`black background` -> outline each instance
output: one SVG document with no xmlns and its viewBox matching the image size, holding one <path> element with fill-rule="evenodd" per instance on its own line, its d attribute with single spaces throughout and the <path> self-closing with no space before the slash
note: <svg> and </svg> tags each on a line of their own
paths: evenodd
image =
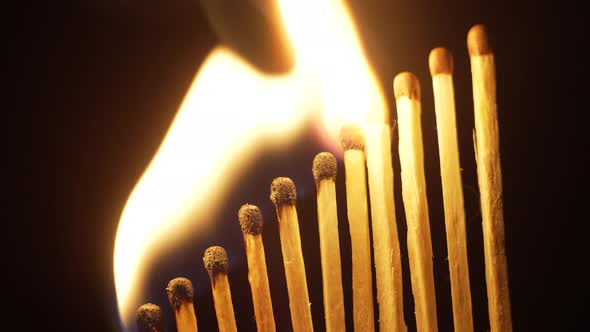
<svg viewBox="0 0 590 332">
<path fill-rule="evenodd" d="M 112 272 L 113 246 L 118 220 L 129 193 L 157 149 L 194 74 L 209 50 L 219 42 L 197 1 L 109 1 L 33 4 L 15 13 L 14 34 L 18 60 L 6 66 L 17 71 L 16 94 L 15 120 L 6 121 L 11 162 L 16 168 L 7 177 L 16 184 L 10 194 L 16 215 L 6 218 L 6 239 L 9 267 L 2 272 L 10 279 L 6 300 L 21 317 L 8 317 L 24 324 L 22 330 L 93 331 L 119 330 Z M 395 74 L 406 69 L 415 72 L 422 81 L 425 158 L 434 253 L 440 331 L 452 330 L 451 308 L 434 114 L 426 56 L 432 47 L 445 46 L 454 52 L 459 136 L 464 179 L 475 330 L 488 330 L 481 242 L 481 230 L 471 132 L 473 123 L 470 75 L 465 39 L 469 27 L 477 23 L 488 24 L 496 56 L 507 245 L 514 327 L 520 331 L 565 329 L 580 314 L 567 284 L 574 284 L 575 267 L 571 253 L 577 226 L 588 219 L 576 216 L 581 180 L 575 175 L 585 149 L 578 149 L 578 136 L 580 97 L 573 91 L 582 81 L 577 59 L 571 56 L 573 47 L 582 41 L 583 22 L 559 7 L 513 1 L 398 1 L 371 0 L 349 2 L 369 57 L 387 94 L 394 115 L 390 83 Z M 271 208 L 266 210 L 265 240 L 269 264 L 275 311 L 281 326 L 290 327 L 275 223 Z M 301 225 L 315 327 L 323 330 L 321 288 L 316 223 Z M 254 330 L 245 264 L 237 264 L 230 277 L 240 330 Z M 314 220 L 315 206 L 310 168 L 315 149 L 293 148 L 303 170 L 292 176 L 309 192 L 300 199 L 300 218 Z M 399 177 L 396 173 L 396 199 L 404 266 L 406 323 L 415 330 L 405 244 L 405 227 Z M 209 290 L 196 298 L 200 330 L 216 330 Z M 346 222 L 341 222 L 343 264 L 350 259 Z M 350 277 L 344 267 L 348 323 L 351 327 Z M 268 176 L 289 175 L 289 157 L 270 167 L 284 173 Z M 344 193 L 339 190 L 340 216 L 345 215 Z M 244 263 L 239 245 L 229 255 Z M 161 302 L 169 325 L 173 325 L 167 302 Z M 394 144 L 394 170 L 399 170 L 395 140 Z M 196 263 L 199 279 L 207 274 Z M 343 188 L 343 177 L 339 177 L 338 188 Z"/>
</svg>

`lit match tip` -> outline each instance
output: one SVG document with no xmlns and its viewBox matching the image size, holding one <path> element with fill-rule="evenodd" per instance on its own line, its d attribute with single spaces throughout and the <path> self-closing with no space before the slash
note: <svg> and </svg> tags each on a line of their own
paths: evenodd
<svg viewBox="0 0 590 332">
<path fill-rule="evenodd" d="M 321 152 L 314 157 L 312 169 L 313 176 L 317 184 L 324 179 L 335 179 L 337 172 L 337 163 L 336 159 L 332 153 L 326 152 Z"/>
<path fill-rule="evenodd" d="M 167 293 L 170 304 L 176 311 L 182 303 L 193 303 L 194 293 L 192 282 L 189 279 L 182 277 L 171 280 L 166 288 Z"/>
<path fill-rule="evenodd" d="M 395 77 L 393 82 L 395 99 L 398 99 L 402 97 L 406 97 L 410 99 L 414 99 L 419 100 L 421 95 L 420 90 L 420 84 L 418 79 L 413 73 L 407 72 L 402 72 Z"/>
<path fill-rule="evenodd" d="M 163 318 L 161 308 L 154 304 L 148 303 L 142 305 L 137 309 L 136 314 L 136 319 L 139 332 L 158 332 L 163 331 Z"/>
<path fill-rule="evenodd" d="M 488 54 L 492 54 L 492 49 L 489 41 L 486 27 L 482 23 L 474 26 L 469 30 L 467 38 L 467 45 L 470 56 L 475 56 Z"/>
<path fill-rule="evenodd" d="M 223 247 L 217 246 L 212 246 L 207 249 L 204 254 L 203 261 L 205 266 L 211 277 L 218 273 L 227 273 L 228 263 L 228 256 L 226 251 Z"/>
<path fill-rule="evenodd" d="M 434 49 L 430 52 L 429 59 L 429 66 L 431 75 L 434 76 L 438 74 L 452 74 L 453 70 L 453 58 L 452 54 L 449 50 L 439 47 Z"/>
<path fill-rule="evenodd" d="M 350 124 L 345 124 L 341 129 L 340 134 L 340 138 L 343 150 L 364 150 L 364 146 L 365 144 L 364 140 L 364 136 L 361 129 L 358 125 Z"/>
<path fill-rule="evenodd" d="M 260 210 L 257 206 L 249 204 L 245 204 L 238 210 L 238 217 L 243 234 L 257 235 L 262 232 L 263 224 L 263 220 L 262 215 Z"/>
<path fill-rule="evenodd" d="M 277 207 L 284 204 L 290 205 L 294 205 L 296 202 L 296 190 L 295 186 L 293 182 L 290 178 L 284 177 L 279 177 L 272 180 L 270 191 L 271 191 L 270 198 L 271 200 Z"/>
</svg>

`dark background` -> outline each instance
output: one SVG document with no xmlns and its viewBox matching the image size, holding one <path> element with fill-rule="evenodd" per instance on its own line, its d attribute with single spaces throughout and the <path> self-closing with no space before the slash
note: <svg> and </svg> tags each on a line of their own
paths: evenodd
<svg viewBox="0 0 590 332">
<path fill-rule="evenodd" d="M 16 12 L 13 30 L 18 60 L 6 65 L 18 73 L 15 83 L 17 104 L 6 123 L 10 153 L 16 171 L 8 173 L 8 182 L 16 182 L 11 194 L 15 215 L 6 219 L 6 239 L 9 268 L 3 270 L 10 282 L 6 299 L 11 301 L 23 330 L 90 331 L 115 331 L 119 329 L 112 272 L 113 245 L 119 217 L 128 195 L 158 147 L 194 75 L 208 51 L 219 42 L 197 0 L 153 1 L 110 1 L 32 4 Z M 576 173 L 584 150 L 578 149 L 579 108 L 583 105 L 574 88 L 581 85 L 581 70 L 572 48 L 582 42 L 584 22 L 562 8 L 535 3 L 504 1 L 371 0 L 349 2 L 369 58 L 388 96 L 392 111 L 391 80 L 395 74 L 406 69 L 415 72 L 422 81 L 425 158 L 432 232 L 439 326 L 441 331 L 452 330 L 451 306 L 433 104 L 426 56 L 433 47 L 446 46 L 454 53 L 458 124 L 465 197 L 475 329 L 482 332 L 488 329 L 478 193 L 472 146 L 473 119 L 469 65 L 465 41 L 469 27 L 477 23 L 488 24 L 496 56 L 506 230 L 513 320 L 516 330 L 560 330 L 575 322 L 582 310 L 574 304 L 578 292 L 567 289 L 577 274 L 573 251 L 577 229 L 588 218 L 576 216 L 581 182 Z M 314 186 L 309 171 L 316 148 L 302 148 L 308 137 L 290 155 L 269 156 L 261 169 L 273 171 L 260 187 L 267 188 L 267 180 L 282 174 L 294 177 L 300 191 L 300 220 L 315 220 Z M 275 309 L 278 326 L 290 328 L 276 223 L 271 204 L 261 200 L 267 222 L 265 242 Z M 324 329 L 316 223 L 301 224 L 315 328 Z M 239 328 L 244 331 L 255 330 L 242 249 L 228 248 L 233 263 L 230 275 Z M 397 212 L 404 267 L 406 323 L 415 330 L 407 261 L 405 230 L 396 145 L 393 141 Z M 210 291 L 197 253 L 187 253 L 197 262 L 193 282 L 203 286 L 196 300 L 200 331 L 216 330 Z M 343 268 L 348 325 L 352 322 L 349 266 Z M 347 224 L 341 217 L 343 267 L 350 260 Z M 173 325 L 172 315 L 162 293 L 153 299 L 164 308 L 168 325 Z M 340 217 L 345 215 L 344 191 L 339 190 Z M 224 238 L 220 231 L 203 248 Z M 291 160 L 299 160 L 302 171 L 292 166 Z M 227 222 L 235 238 L 237 225 Z M 158 282 L 170 280 L 165 273 Z M 342 175 L 336 184 L 343 189 Z M 232 208 L 242 202 L 229 202 Z"/>
</svg>

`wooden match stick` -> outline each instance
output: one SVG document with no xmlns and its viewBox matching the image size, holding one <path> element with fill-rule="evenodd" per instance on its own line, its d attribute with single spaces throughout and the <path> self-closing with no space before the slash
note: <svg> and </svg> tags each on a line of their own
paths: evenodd
<svg viewBox="0 0 590 332">
<path fill-rule="evenodd" d="M 227 275 L 228 257 L 226 250 L 219 246 L 211 246 L 205 252 L 203 258 L 204 265 L 209 274 L 210 278 L 215 309 L 220 332 L 237 332 L 237 328 L 236 324 L 229 283 Z"/>
<path fill-rule="evenodd" d="M 136 313 L 136 320 L 139 332 L 164 332 L 163 323 L 163 317 L 162 312 L 160 307 L 154 304 L 149 303 L 141 305 L 137 310 Z"/>
<path fill-rule="evenodd" d="M 367 162 L 369 190 L 376 277 L 377 298 L 379 309 L 379 331 L 406 331 L 403 308 L 402 267 L 394 201 L 394 187 L 393 168 L 391 152 L 391 128 L 388 123 L 380 122 L 369 122 L 365 128 L 365 150 Z"/>
<path fill-rule="evenodd" d="M 318 217 L 322 274 L 325 319 L 326 325 L 326 331 L 332 332 L 346 331 L 345 320 L 340 254 L 337 208 L 335 180 L 337 172 L 337 162 L 335 157 L 331 153 L 323 152 L 316 155 L 313 161 L 312 172 L 316 184 Z"/>
<path fill-rule="evenodd" d="M 370 232 L 369 227 L 366 180 L 366 171 L 364 149 L 364 137 L 359 126 L 345 125 L 341 130 L 341 141 L 344 152 L 344 159 L 347 201 L 347 210 L 351 241 L 352 261 L 352 276 L 353 310 L 354 331 L 374 331 L 373 291 L 372 284 Z"/>
<path fill-rule="evenodd" d="M 197 332 L 197 321 L 194 309 L 194 305 L 193 301 L 194 295 L 193 285 L 189 279 L 180 277 L 170 281 L 166 289 L 169 302 L 175 313 L 177 332 Z"/>
<path fill-rule="evenodd" d="M 453 309 L 454 329 L 458 332 L 464 331 L 469 332 L 473 331 L 472 310 L 466 238 L 465 216 L 460 165 L 457 134 L 453 80 L 453 58 L 451 52 L 443 48 L 435 48 L 429 53 L 429 65 L 432 78 L 437 126 L 443 197 L 445 216 L 446 234 Z"/>
<path fill-rule="evenodd" d="M 259 208 L 255 205 L 245 204 L 238 210 L 238 217 L 243 234 L 246 254 L 248 265 L 248 278 L 252 293 L 255 316 L 258 332 L 273 332 L 276 330 L 270 292 L 266 263 L 264 247 L 261 234 L 263 227 L 263 219 Z"/>
<path fill-rule="evenodd" d="M 512 331 L 512 327 L 504 230 L 502 183 L 496 98 L 496 85 L 494 55 L 487 35 L 486 28 L 482 25 L 475 25 L 470 30 L 467 37 L 467 44 L 470 56 L 473 88 L 475 131 L 474 137 L 481 205 L 487 292 L 490 324 L 491 331 Z"/>
<path fill-rule="evenodd" d="M 287 285 L 292 324 L 294 332 L 304 332 L 313 331 L 312 321 L 305 269 L 304 261 L 302 253 L 300 235 L 296 205 L 296 189 L 292 180 L 285 177 L 274 178 L 270 190 L 271 191 L 270 198 L 275 205 L 279 224 L 279 231 Z"/>
<path fill-rule="evenodd" d="M 399 138 L 399 152 L 401 169 L 402 193 L 406 216 L 408 253 L 415 307 L 417 331 L 437 331 L 437 323 L 435 293 L 433 270 L 433 257 L 430 230 L 425 178 L 424 174 L 421 120 L 420 86 L 417 77 L 410 73 L 404 72 L 396 76 L 393 84 L 398 116 Z"/>
</svg>

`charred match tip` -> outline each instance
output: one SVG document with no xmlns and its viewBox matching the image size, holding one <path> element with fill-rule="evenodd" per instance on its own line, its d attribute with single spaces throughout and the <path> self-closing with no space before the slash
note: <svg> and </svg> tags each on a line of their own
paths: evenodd
<svg viewBox="0 0 590 332">
<path fill-rule="evenodd" d="M 258 206 L 253 205 L 249 204 L 245 204 L 238 210 L 238 217 L 243 234 L 257 235 L 262 232 L 263 224 L 263 220 L 261 212 Z"/>
<path fill-rule="evenodd" d="M 203 259 L 204 265 L 211 277 L 219 273 L 227 273 L 227 270 L 229 261 L 228 256 L 226 251 L 223 247 L 219 246 L 212 246 L 207 249 L 204 254 Z"/>
<path fill-rule="evenodd" d="M 479 24 L 474 26 L 469 30 L 467 38 L 467 45 L 470 56 L 475 56 L 488 54 L 492 54 L 492 50 L 487 33 L 487 28 L 483 24 Z"/>
<path fill-rule="evenodd" d="M 163 317 L 161 309 L 158 305 L 148 303 L 142 305 L 137 309 L 136 314 L 136 319 L 139 332 L 158 332 L 163 331 Z"/>
<path fill-rule="evenodd" d="M 394 93 L 395 99 L 406 97 L 410 99 L 414 99 L 419 100 L 421 95 L 420 90 L 420 84 L 418 79 L 413 73 L 407 72 L 402 72 L 395 77 L 393 83 Z"/>
<path fill-rule="evenodd" d="M 340 135 L 341 142 L 343 150 L 364 150 L 364 137 L 360 127 L 358 125 L 350 124 L 346 124 L 341 128 Z"/>
<path fill-rule="evenodd" d="M 440 74 L 452 74 L 453 70 L 453 57 L 451 52 L 445 48 L 439 47 L 434 49 L 430 52 L 429 59 L 429 66 L 431 75 L 434 76 Z"/>
<path fill-rule="evenodd" d="M 183 277 L 179 277 L 171 280 L 166 288 L 167 293 L 169 302 L 172 307 L 176 310 L 183 303 L 193 303 L 194 293 L 192 282 L 188 279 Z"/>
<path fill-rule="evenodd" d="M 290 178 L 284 177 L 279 177 L 272 180 L 270 191 L 271 191 L 270 198 L 273 203 L 277 206 L 284 205 L 282 204 L 294 205 L 296 202 L 296 188 L 293 182 Z"/>
<path fill-rule="evenodd" d="M 328 179 L 335 179 L 337 172 L 337 163 L 336 159 L 334 155 L 328 152 L 321 152 L 314 157 L 312 169 L 313 176 L 317 185 L 321 180 Z"/>
</svg>

